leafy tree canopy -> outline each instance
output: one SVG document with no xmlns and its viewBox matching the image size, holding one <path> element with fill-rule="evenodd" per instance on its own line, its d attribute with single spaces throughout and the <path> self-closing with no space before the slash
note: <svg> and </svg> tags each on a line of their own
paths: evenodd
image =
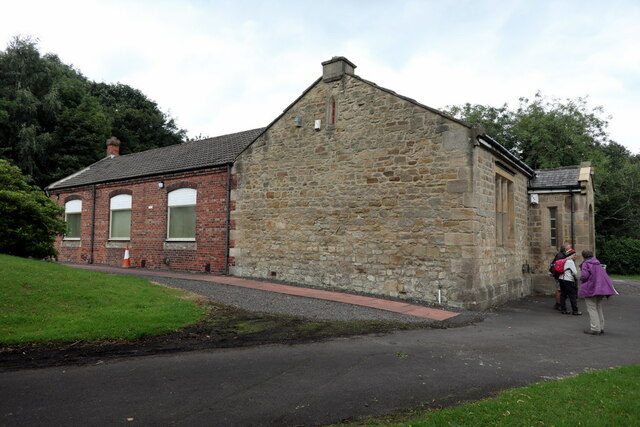
<svg viewBox="0 0 640 427">
<path fill-rule="evenodd" d="M 156 104 L 139 91 L 123 84 L 93 83 L 72 67 L 62 63 L 56 55 L 50 54 L 41 55 L 34 39 L 15 37 L 0 55 L 0 158 L 8 159 L 18 166 L 27 177 L 28 181 L 43 187 L 97 161 L 105 155 L 105 141 L 111 136 L 117 136 L 123 143 L 122 150 L 123 154 L 161 147 L 181 142 L 187 132 L 177 128 L 174 120 L 160 110 Z"/>
<path fill-rule="evenodd" d="M 66 224 L 61 218 L 64 211 L 53 201 L 47 197 L 41 189 L 28 183 L 18 167 L 12 165 L 7 161 L 0 158 L 0 253 L 26 257 L 45 258 L 56 254 L 53 244 L 56 236 L 66 231 Z"/>
<path fill-rule="evenodd" d="M 443 110 L 453 116 L 473 124 L 480 124 L 485 128 L 486 132 L 507 148 L 511 150 L 530 166 L 535 169 L 575 165 L 591 158 L 594 150 L 610 142 L 606 129 L 608 125 L 608 117 L 603 117 L 603 107 L 589 108 L 586 98 L 568 99 L 564 102 L 556 98 L 548 99 L 538 92 L 533 99 L 520 98 L 517 109 L 510 109 L 506 103 L 500 107 L 466 104 L 462 106 L 448 106 Z"/>
<path fill-rule="evenodd" d="M 579 165 L 582 161 L 590 161 L 595 168 L 596 202 L 596 231 L 599 236 L 640 238 L 640 157 L 632 154 L 620 144 L 610 140 L 606 131 L 609 117 L 604 116 L 602 107 L 590 108 L 586 98 L 568 99 L 564 101 L 554 98 L 549 100 L 538 92 L 533 99 L 520 98 L 518 107 L 512 110 L 506 103 L 499 107 L 467 104 L 460 106 L 449 106 L 444 109 L 448 114 L 472 124 L 482 125 L 487 133 L 516 154 L 534 169 Z"/>
</svg>

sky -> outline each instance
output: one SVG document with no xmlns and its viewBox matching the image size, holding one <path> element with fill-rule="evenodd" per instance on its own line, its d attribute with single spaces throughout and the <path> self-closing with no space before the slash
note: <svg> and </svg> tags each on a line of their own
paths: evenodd
<svg viewBox="0 0 640 427">
<path fill-rule="evenodd" d="M 359 76 L 435 109 L 467 103 L 517 108 L 519 97 L 533 98 L 537 91 L 550 98 L 569 99 L 587 97 L 588 107 L 603 107 L 610 138 L 626 147 L 633 153 L 640 153 L 640 140 L 636 125 L 640 112 L 640 2 L 636 0 L 500 0 L 417 0 L 259 1 L 237 0 L 146 0 L 72 1 L 0 0 L 0 49 L 4 50 L 15 35 L 35 37 L 41 53 L 54 53 L 94 82 L 123 83 L 140 90 L 193 138 L 217 136 L 267 126 L 322 74 L 321 63 L 335 56 L 345 56 L 357 66 L 355 72 Z"/>
</svg>

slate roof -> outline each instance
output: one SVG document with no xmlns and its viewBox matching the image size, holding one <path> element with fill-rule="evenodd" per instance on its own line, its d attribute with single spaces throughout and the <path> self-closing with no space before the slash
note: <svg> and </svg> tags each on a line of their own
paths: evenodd
<svg viewBox="0 0 640 427">
<path fill-rule="evenodd" d="M 580 166 L 571 166 L 573 167 L 568 167 L 553 169 L 544 169 L 535 171 L 535 177 L 530 182 L 529 189 L 536 190 L 554 189 L 575 188 L 580 186 L 579 182 Z"/>
<path fill-rule="evenodd" d="M 196 141 L 191 141 L 169 146 L 126 155 L 105 158 L 76 173 L 54 183 L 46 188 L 50 190 L 73 187 L 140 177 L 158 175 L 175 172 L 198 169 L 233 163 L 238 155 L 263 132 L 264 128 L 250 130 Z"/>
</svg>

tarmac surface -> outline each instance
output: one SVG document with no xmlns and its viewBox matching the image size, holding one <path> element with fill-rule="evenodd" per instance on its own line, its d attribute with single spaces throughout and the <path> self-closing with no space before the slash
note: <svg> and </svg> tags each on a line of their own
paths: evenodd
<svg viewBox="0 0 640 427">
<path fill-rule="evenodd" d="M 548 297 L 532 297 L 510 303 L 497 310 L 485 313 L 483 321 L 466 326 L 444 329 L 428 328 L 376 336 L 372 335 L 296 345 L 273 345 L 249 348 L 202 351 L 116 360 L 89 366 L 61 367 L 0 373 L 0 426 L 146 425 L 235 426 L 264 425 L 322 425 L 367 415 L 379 415 L 422 403 L 436 407 L 451 405 L 461 401 L 492 396 L 496 391 L 571 376 L 585 371 L 640 363 L 640 281 L 613 280 L 620 294 L 605 302 L 606 333 L 600 337 L 582 333 L 589 323 L 583 300 L 578 305 L 586 313 L 582 316 L 563 315 L 552 309 L 553 301 Z"/>
</svg>

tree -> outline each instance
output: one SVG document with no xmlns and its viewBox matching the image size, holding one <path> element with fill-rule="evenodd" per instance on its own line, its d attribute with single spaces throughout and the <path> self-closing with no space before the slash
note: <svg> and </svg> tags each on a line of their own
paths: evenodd
<svg viewBox="0 0 640 427">
<path fill-rule="evenodd" d="M 174 120 L 160 110 L 155 102 L 151 101 L 141 91 L 119 83 L 117 84 L 93 83 L 91 87 L 91 92 L 99 101 L 111 119 L 111 133 L 126 142 L 120 154 L 126 154 L 180 143 L 186 136 L 186 132 L 177 128 Z"/>
<path fill-rule="evenodd" d="M 487 106 L 466 104 L 462 106 L 448 106 L 443 111 L 467 122 L 484 126 L 487 133 L 516 154 L 533 169 L 558 167 L 578 164 L 582 161 L 590 160 L 593 152 L 610 142 L 606 129 L 608 123 L 601 107 L 589 108 L 586 98 L 568 99 L 563 102 L 556 98 L 548 99 L 538 92 L 532 100 L 520 97 L 518 109 L 510 110 L 507 104 L 498 108 Z"/>
<path fill-rule="evenodd" d="M 577 165 L 584 161 L 590 161 L 595 168 L 595 225 L 598 242 L 627 239 L 621 247 L 628 247 L 630 238 L 640 242 L 640 157 L 633 155 L 621 145 L 610 140 L 606 131 L 608 122 L 601 107 L 589 108 L 586 98 L 569 99 L 564 102 L 554 98 L 549 101 L 538 92 L 533 100 L 521 97 L 519 107 L 513 111 L 506 103 L 501 107 L 496 107 L 466 104 L 462 106 L 448 106 L 444 111 L 469 123 L 482 125 L 488 134 L 518 155 L 530 166 L 535 169 Z M 610 247 L 618 247 L 615 241 Z"/>
<path fill-rule="evenodd" d="M 64 211 L 54 202 L 46 196 L 42 190 L 35 186 L 29 185 L 18 167 L 11 165 L 8 161 L 0 159 L 0 253 L 26 257 L 44 258 L 56 255 L 53 244 L 57 235 L 63 234 L 66 230 L 66 224 L 61 218 Z"/>
<path fill-rule="evenodd" d="M 62 63 L 55 54 L 40 55 L 35 40 L 16 37 L 0 55 L 0 157 L 9 160 L 21 169 L 28 181 L 43 187 L 97 161 L 105 155 L 104 141 L 111 136 L 116 136 L 123 142 L 122 153 L 126 154 L 169 145 L 181 142 L 186 132 L 177 128 L 176 123 L 141 92 L 126 85 L 91 82 L 73 67 Z"/>
<path fill-rule="evenodd" d="M 596 169 L 596 209 L 595 213 L 596 229 L 601 238 L 610 239 L 614 237 L 640 239 L 640 156 L 631 154 L 626 148 L 613 142 L 601 148 L 600 153 L 594 153 Z M 599 154 L 596 158 L 595 154 Z"/>
</svg>

